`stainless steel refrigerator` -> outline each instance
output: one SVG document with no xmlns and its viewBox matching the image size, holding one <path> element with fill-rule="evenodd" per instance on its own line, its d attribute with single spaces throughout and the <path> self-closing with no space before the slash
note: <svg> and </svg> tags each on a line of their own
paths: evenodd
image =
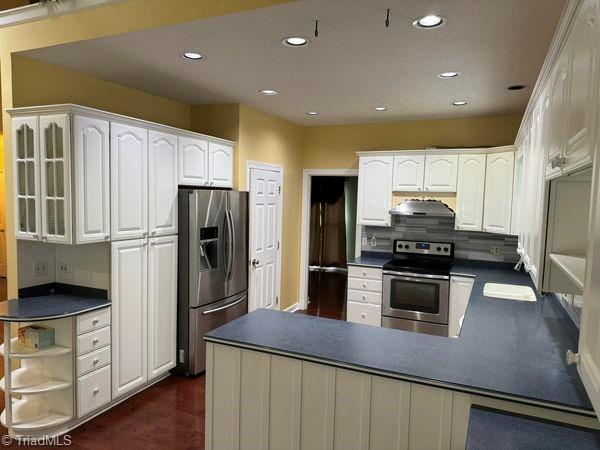
<svg viewBox="0 0 600 450">
<path fill-rule="evenodd" d="M 247 293 L 248 277 L 248 193 L 235 191 L 180 188 L 178 193 L 179 211 L 179 267 L 178 290 L 178 371 L 187 375 L 195 375 L 204 371 L 206 366 L 206 353 L 203 338 L 207 332 L 247 313 L 248 307 Z"/>
</svg>

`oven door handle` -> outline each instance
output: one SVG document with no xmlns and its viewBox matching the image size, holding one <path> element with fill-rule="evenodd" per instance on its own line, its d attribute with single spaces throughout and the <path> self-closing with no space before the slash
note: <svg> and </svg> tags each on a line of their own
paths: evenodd
<svg viewBox="0 0 600 450">
<path fill-rule="evenodd" d="M 399 276 L 408 277 L 412 280 L 417 281 L 420 279 L 426 279 L 449 280 L 449 276 L 442 275 L 420 274 L 405 272 L 388 271 L 384 270 L 383 273 L 384 275 Z"/>
</svg>

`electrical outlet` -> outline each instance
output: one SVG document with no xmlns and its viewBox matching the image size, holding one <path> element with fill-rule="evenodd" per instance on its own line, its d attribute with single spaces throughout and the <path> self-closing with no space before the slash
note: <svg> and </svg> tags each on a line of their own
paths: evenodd
<svg viewBox="0 0 600 450">
<path fill-rule="evenodd" d="M 370 246 L 372 247 L 376 247 L 377 243 L 376 238 L 377 237 L 373 236 L 372 235 L 371 240 Z"/>
<path fill-rule="evenodd" d="M 42 276 L 47 275 L 48 271 L 48 262 L 46 261 L 37 261 L 39 262 L 34 262 L 33 267 L 33 273 L 34 277 L 38 277 Z"/>
<path fill-rule="evenodd" d="M 367 246 L 368 244 L 368 238 L 365 236 L 363 236 L 362 239 L 362 246 Z"/>
<path fill-rule="evenodd" d="M 492 245 L 491 247 L 490 245 L 489 253 L 493 255 L 494 256 L 500 256 L 501 254 L 501 247 L 499 246 Z"/>
<path fill-rule="evenodd" d="M 71 273 L 71 268 L 69 264 L 65 263 L 59 263 L 59 272 L 64 273 Z"/>
</svg>

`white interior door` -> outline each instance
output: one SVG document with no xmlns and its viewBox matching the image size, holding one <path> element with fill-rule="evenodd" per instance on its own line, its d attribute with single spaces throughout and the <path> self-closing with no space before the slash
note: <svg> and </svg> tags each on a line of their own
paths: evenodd
<svg viewBox="0 0 600 450">
<path fill-rule="evenodd" d="M 279 309 L 279 284 L 280 280 L 279 269 L 279 243 L 281 197 L 281 169 L 273 169 L 251 168 L 250 173 L 250 246 L 249 257 L 251 262 L 250 267 L 250 298 L 248 307 L 249 311 L 259 308 Z"/>
</svg>

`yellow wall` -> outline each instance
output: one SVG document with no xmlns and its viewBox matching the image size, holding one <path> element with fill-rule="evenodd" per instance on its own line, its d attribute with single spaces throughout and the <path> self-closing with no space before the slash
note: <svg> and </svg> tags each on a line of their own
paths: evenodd
<svg viewBox="0 0 600 450">
<path fill-rule="evenodd" d="M 304 168 L 357 168 L 358 160 L 355 151 L 381 150 L 424 149 L 431 146 L 460 147 L 495 146 L 513 144 L 522 116 L 489 117 L 393 122 L 310 127 L 306 128 L 303 163 Z"/>
<path fill-rule="evenodd" d="M 178 102 L 95 78 L 88 75 L 14 54 L 13 59 L 13 79 L 12 86 L 14 107 L 64 103 L 73 103 L 148 120 L 185 129 L 190 129 L 190 106 Z M 48 82 L 55 79 L 60 82 Z"/>
</svg>

